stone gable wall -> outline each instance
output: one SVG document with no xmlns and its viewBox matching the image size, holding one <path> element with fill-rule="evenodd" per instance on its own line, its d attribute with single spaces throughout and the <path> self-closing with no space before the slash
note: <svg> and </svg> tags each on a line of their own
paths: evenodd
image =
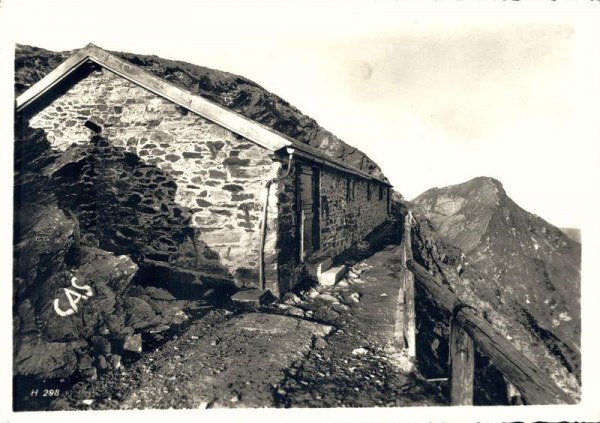
<svg viewBox="0 0 600 423">
<path fill-rule="evenodd" d="M 73 86 L 66 92 L 30 119 L 31 127 L 44 129 L 53 148 L 64 151 L 72 144 L 89 143 L 93 133 L 83 125 L 92 117 L 102 120 L 102 135 L 114 148 L 122 148 L 139 157 L 145 163 L 156 167 L 170 175 L 176 183 L 175 203 L 189 210 L 192 216 L 191 225 L 197 229 L 197 237 L 219 255 L 219 261 L 237 279 L 249 285 L 256 284 L 257 278 L 261 212 L 265 194 L 265 183 L 280 171 L 281 164 L 273 160 L 268 151 L 245 139 L 154 94 L 107 70 L 96 70 Z M 276 240 L 275 226 L 277 197 L 276 190 L 272 189 L 270 198 L 269 235 L 266 248 L 267 257 L 274 255 Z"/>
</svg>

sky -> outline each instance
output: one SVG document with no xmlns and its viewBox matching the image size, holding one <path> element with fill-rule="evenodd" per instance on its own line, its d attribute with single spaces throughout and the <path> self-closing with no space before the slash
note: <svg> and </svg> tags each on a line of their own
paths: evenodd
<svg viewBox="0 0 600 423">
<path fill-rule="evenodd" d="M 410 200 L 429 188 L 461 183 L 477 176 L 491 176 L 501 181 L 508 194 L 522 207 L 560 227 L 582 227 L 591 214 L 586 209 L 591 184 L 599 184 L 600 132 L 596 116 L 600 100 L 599 29 L 593 24 L 599 8 L 568 8 L 552 4 L 546 8 L 510 4 L 497 8 L 493 4 L 455 3 L 451 5 L 386 1 L 307 2 L 283 1 L 243 2 L 239 1 L 199 2 L 172 0 L 157 7 L 148 2 L 107 0 L 100 2 L 5 0 L 4 6 L 10 14 L 10 35 L 15 42 L 56 50 L 75 49 L 92 42 L 106 49 L 157 55 L 240 74 L 251 79 L 290 102 L 346 142 L 364 151 L 378 163 L 397 190 Z"/>
</svg>

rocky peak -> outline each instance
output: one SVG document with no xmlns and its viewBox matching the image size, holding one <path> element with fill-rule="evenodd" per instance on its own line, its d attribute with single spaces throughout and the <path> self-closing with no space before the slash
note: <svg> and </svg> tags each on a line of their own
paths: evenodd
<svg viewBox="0 0 600 423">
<path fill-rule="evenodd" d="M 464 183 L 442 188 L 434 188 L 426 191 L 413 201 L 422 208 L 435 229 L 447 242 L 459 246 L 466 252 L 471 251 L 481 240 L 488 226 L 490 220 L 499 206 L 504 203 L 507 197 L 502 184 L 495 179 L 488 177 L 478 177 Z"/>
<path fill-rule="evenodd" d="M 537 335 L 570 371 L 577 372 L 579 364 L 580 304 L 580 281 L 581 245 L 568 237 L 553 225 L 521 208 L 508 196 L 500 182 L 492 178 L 480 177 L 461 184 L 428 190 L 413 201 L 427 218 L 440 239 L 461 249 L 465 255 L 461 264 L 463 284 L 472 286 L 478 296 L 507 315 L 512 315 Z M 476 268 L 480 275 L 476 279 L 469 274 L 469 267 Z"/>
</svg>

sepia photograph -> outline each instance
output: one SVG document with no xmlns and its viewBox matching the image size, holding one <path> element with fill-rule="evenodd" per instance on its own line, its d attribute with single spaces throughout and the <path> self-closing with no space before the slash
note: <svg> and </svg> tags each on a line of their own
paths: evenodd
<svg viewBox="0 0 600 423">
<path fill-rule="evenodd" d="M 593 421 L 599 419 L 596 321 L 600 318 L 597 260 L 600 253 L 600 78 L 600 2 L 468 2 L 330 1 L 172 1 L 165 3 L 4 0 L 0 1 L 4 212 L 9 228 L 3 247 L 5 346 L 2 359 L 2 421 L 109 419 L 240 421 L 517 421 Z"/>
</svg>

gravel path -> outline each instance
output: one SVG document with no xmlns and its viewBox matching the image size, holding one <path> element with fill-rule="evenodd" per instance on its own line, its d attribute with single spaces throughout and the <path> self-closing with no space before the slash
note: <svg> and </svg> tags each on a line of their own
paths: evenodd
<svg viewBox="0 0 600 423">
<path fill-rule="evenodd" d="M 427 383 L 416 372 L 412 363 L 397 347 L 394 342 L 397 303 L 402 281 L 401 251 L 399 247 L 389 247 L 354 266 L 359 278 L 350 277 L 333 287 L 321 290 L 321 294 L 313 298 L 306 296 L 305 300 L 295 305 L 310 311 L 324 322 L 340 328 L 322 342 L 318 342 L 306 359 L 287 371 L 287 376 L 278 389 L 277 404 L 286 407 L 359 407 L 392 406 L 441 405 L 447 402 L 435 385 Z M 337 300 L 332 302 L 330 296 Z"/>
</svg>

